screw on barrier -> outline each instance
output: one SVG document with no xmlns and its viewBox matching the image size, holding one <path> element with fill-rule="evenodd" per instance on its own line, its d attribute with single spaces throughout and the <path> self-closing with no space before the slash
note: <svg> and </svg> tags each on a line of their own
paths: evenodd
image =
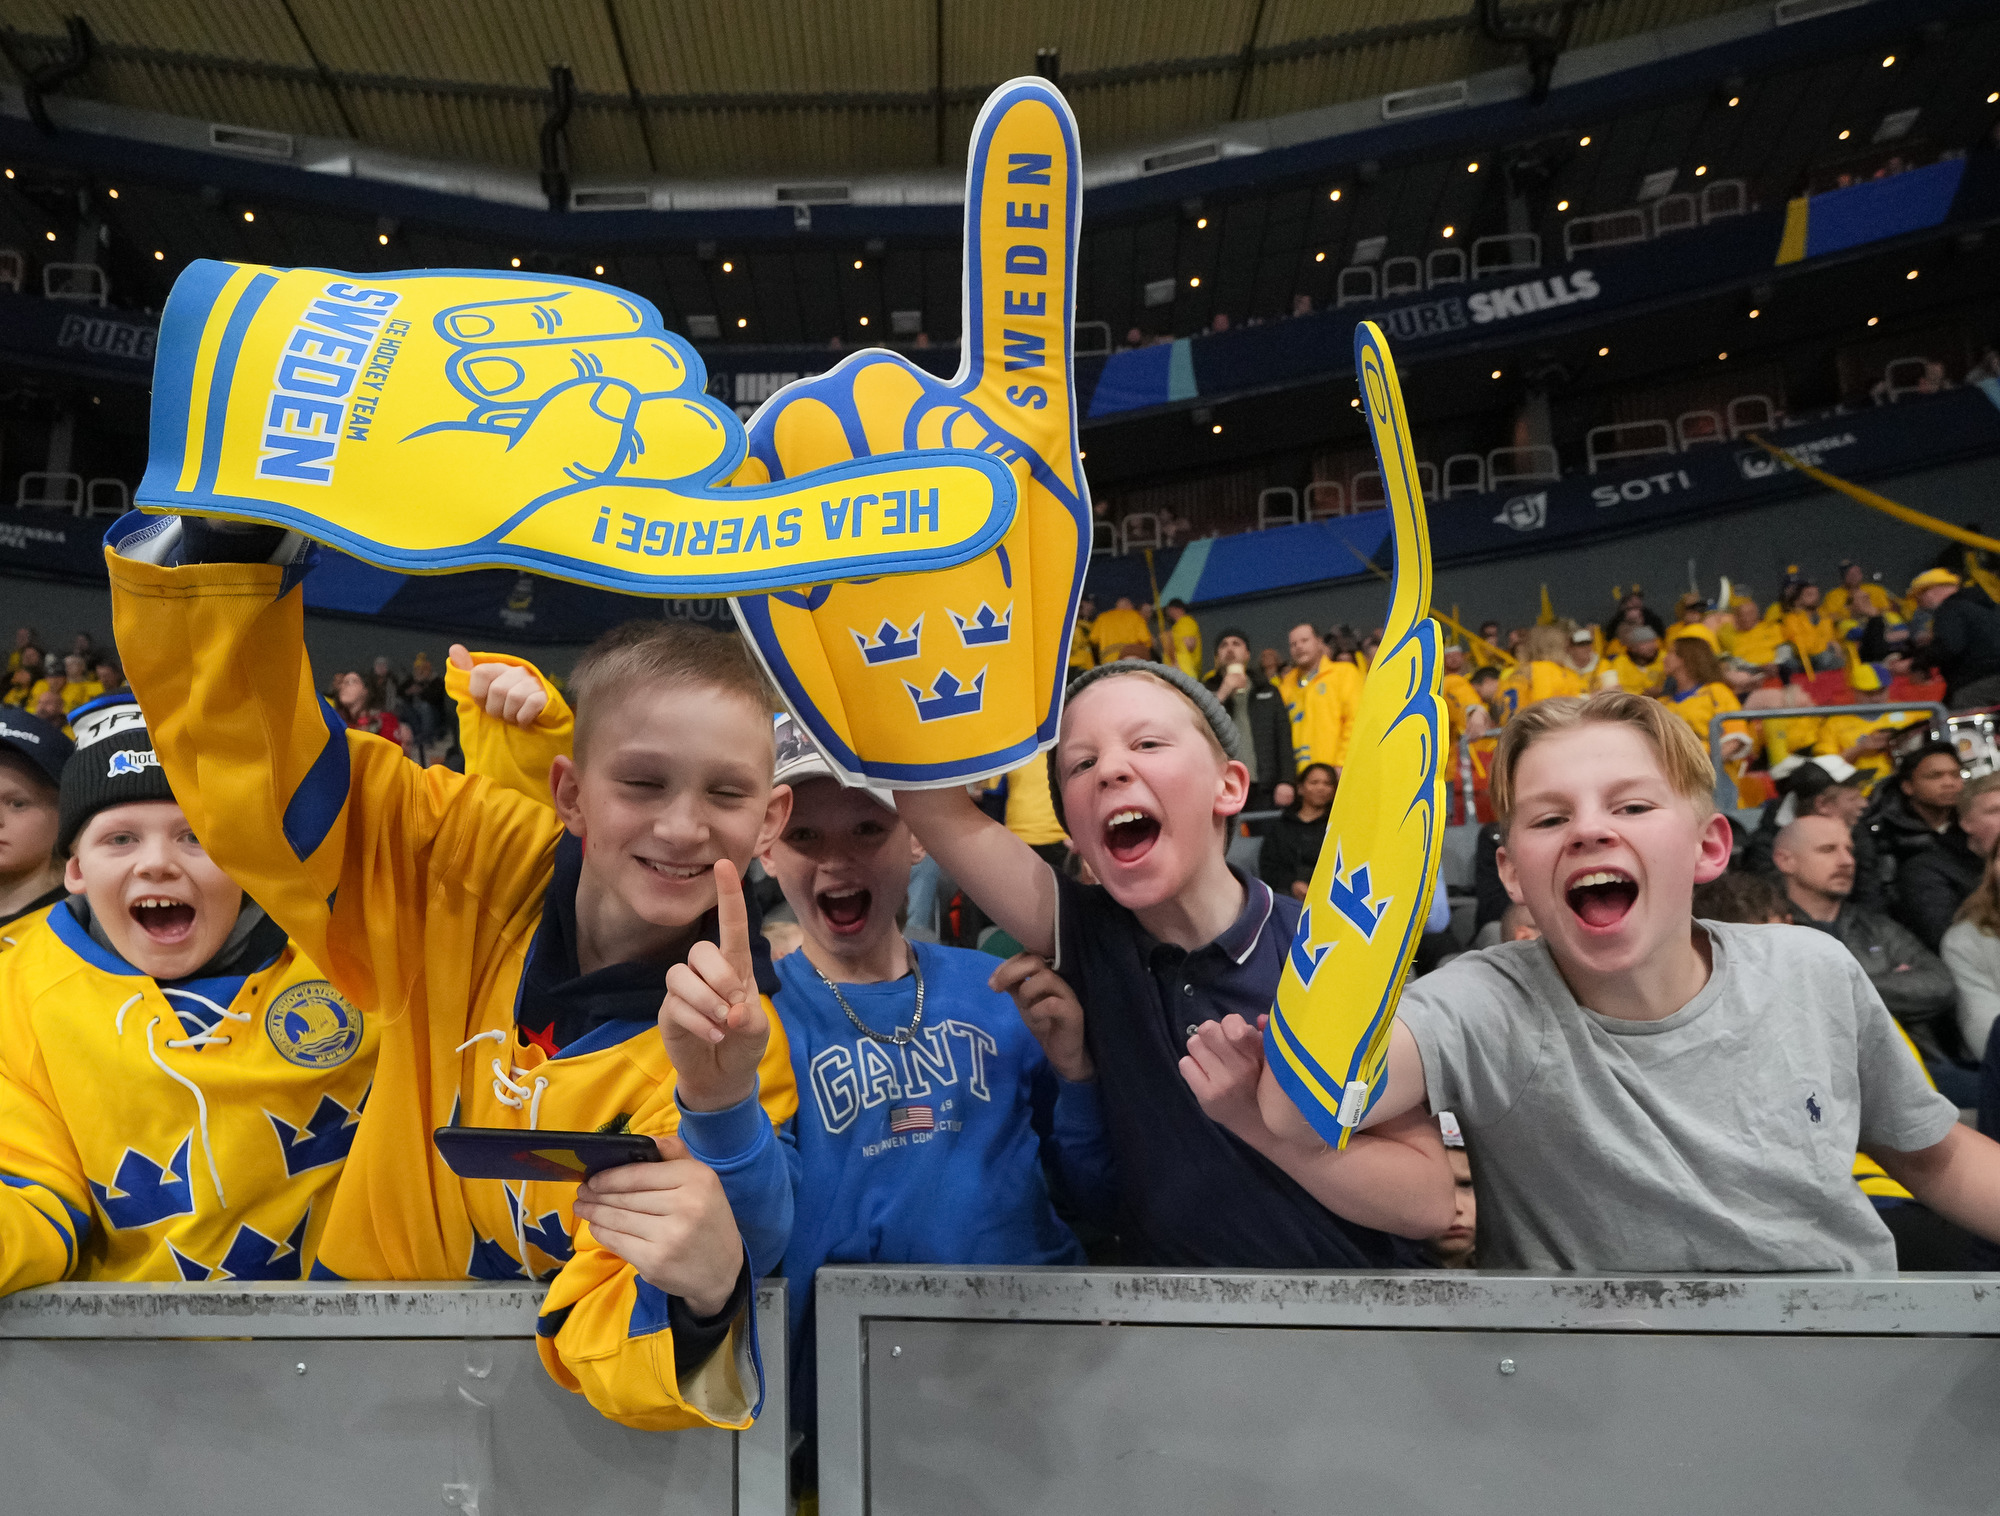
<svg viewBox="0 0 2000 1516">
<path fill-rule="evenodd" d="M 307 1365 L 303 1362 L 298 1362 L 295 1367 L 295 1372 L 299 1375 L 304 1375 L 307 1371 Z"/>
<path fill-rule="evenodd" d="M 1503 1375 L 1513 1375 L 1516 1371 L 1516 1364 L 1512 1358 L 1505 1358 L 1499 1361 L 1498 1370 Z"/>
<path fill-rule="evenodd" d="M 900 1345 L 892 1346 L 891 1357 L 900 1357 L 903 1351 Z"/>
</svg>

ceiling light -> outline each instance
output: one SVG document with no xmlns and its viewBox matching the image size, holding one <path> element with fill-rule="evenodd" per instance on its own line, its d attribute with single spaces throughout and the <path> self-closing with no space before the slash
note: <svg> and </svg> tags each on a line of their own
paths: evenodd
<svg viewBox="0 0 2000 1516">
<path fill-rule="evenodd" d="M 858 271 L 862 269 L 864 265 L 863 260 L 856 259 L 853 264 L 853 268 Z"/>
<path fill-rule="evenodd" d="M 109 198 L 115 200 L 119 198 L 119 191 L 115 188 L 110 188 L 108 191 Z"/>
<path fill-rule="evenodd" d="M 1990 92 L 1986 99 L 1986 103 L 1991 104 L 2000 103 L 2000 91 Z M 7 170 L 7 175 L 9 178 L 13 177 L 11 170 Z"/>
<path fill-rule="evenodd" d="M 859 324 L 866 327 L 869 323 L 869 319 L 866 315 L 859 317 Z"/>
<path fill-rule="evenodd" d="M 378 233 L 378 245 L 387 246 L 389 242 L 389 236 L 385 233 Z"/>
<path fill-rule="evenodd" d="M 1871 328 L 1877 326 L 1880 318 L 1876 316 L 1872 316 L 1867 320 L 1866 325 Z"/>
<path fill-rule="evenodd" d="M 1315 254 L 1315 262 L 1323 263 L 1325 260 L 1325 254 L 1323 250 Z"/>
<path fill-rule="evenodd" d="M 1198 229 L 1205 229 L 1208 223 L 1206 216 L 1197 219 L 1196 225 Z"/>
<path fill-rule="evenodd" d="M 156 250 L 153 256 L 154 256 L 155 261 L 164 261 L 164 252 L 161 250 Z"/>
<path fill-rule="evenodd" d="M 1351 408 L 1360 408 L 1361 403 L 1358 397 L 1350 399 L 1350 404 Z"/>
<path fill-rule="evenodd" d="M 1740 101 L 1740 96 L 1731 96 L 1727 103 L 1728 107 L 1733 108 L 1739 105 Z"/>
<path fill-rule="evenodd" d="M 1199 287 L 1201 282 L 1199 276 L 1190 277 L 1189 284 L 1191 288 Z"/>
<path fill-rule="evenodd" d="M 1838 134 L 1838 140 L 1845 141 L 1849 139 L 1851 135 L 1850 130 L 1844 129 Z"/>
<path fill-rule="evenodd" d="M 605 269 L 603 265 L 599 264 L 594 266 L 594 274 L 600 277 L 604 275 Z"/>
<path fill-rule="evenodd" d="M 1588 147 L 1591 143 L 1591 137 L 1587 134 L 1580 137 L 1579 142 L 1579 147 Z"/>
<path fill-rule="evenodd" d="M 519 257 L 513 257 L 510 261 L 510 267 L 517 269 L 521 267 L 521 261 Z"/>
<path fill-rule="evenodd" d="M 1220 423 L 1212 425 L 1211 430 L 1212 434 L 1218 435 L 1222 433 L 1223 429 Z"/>
<path fill-rule="evenodd" d="M 728 261 L 724 261 L 721 265 L 722 270 L 725 274 L 733 272 L 733 262 Z"/>
<path fill-rule="evenodd" d="M 1609 355 L 1610 350 L 1608 346 L 1601 346 L 1598 350 L 1598 357 L 1605 357 Z"/>
<path fill-rule="evenodd" d="M 45 233 L 46 240 L 53 242 L 57 240 L 57 234 L 52 230 Z"/>
<path fill-rule="evenodd" d="M 11 180 L 15 178 L 15 171 L 11 168 L 4 169 L 4 175 L 6 179 Z"/>
<path fill-rule="evenodd" d="M 1081 460 L 1087 457 L 1087 451 L 1080 449 L 1078 455 L 1080 461 Z"/>
<path fill-rule="evenodd" d="M 1896 57 L 1893 53 L 1885 56 L 1882 61 L 1882 67 L 1886 69 L 1893 66 L 1896 61 Z"/>
<path fill-rule="evenodd" d="M 1330 193 L 1329 197 L 1330 201 L 1337 202 L 1342 198 L 1342 192 L 1339 188 L 1335 188 Z M 10 169 L 7 176 L 12 177 L 12 172 Z"/>
<path fill-rule="evenodd" d="M 1752 308 L 1748 313 L 1749 319 L 1757 319 L 1761 314 L 1760 308 Z"/>
<path fill-rule="evenodd" d="M 747 318 L 738 317 L 736 324 L 739 329 L 747 328 Z"/>
<path fill-rule="evenodd" d="M 1556 209 L 1560 212 L 1564 212 L 1568 210 L 1570 202 L 1566 199 L 1558 201 Z"/>
<path fill-rule="evenodd" d="M 247 223 L 255 222 L 255 212 L 250 210 L 244 210 L 242 219 Z"/>
<path fill-rule="evenodd" d="M 1723 351 L 1718 354 L 1718 361 L 1726 361 L 1729 355 L 1727 351 Z"/>
<path fill-rule="evenodd" d="M 1475 161 L 1468 163 L 1467 173 L 1477 173 L 1479 170 L 1479 164 Z"/>
<path fill-rule="evenodd" d="M 1705 176 L 1708 170 L 1706 165 L 1699 165 L 1694 171 L 1695 177 L 1700 177 Z"/>
<path fill-rule="evenodd" d="M 1454 235 L 1455 227 L 1448 225 L 1442 229 L 1442 236 L 1447 239 L 1451 238 Z"/>
<path fill-rule="evenodd" d="M 1910 269 L 1906 275 L 1906 280 L 1916 280 L 1919 276 L 1919 270 L 1915 269 Z"/>
<path fill-rule="evenodd" d="M 1502 371 L 1498 369 L 1491 371 L 1490 377 L 1494 380 L 1499 380 L 1502 376 Z"/>
</svg>

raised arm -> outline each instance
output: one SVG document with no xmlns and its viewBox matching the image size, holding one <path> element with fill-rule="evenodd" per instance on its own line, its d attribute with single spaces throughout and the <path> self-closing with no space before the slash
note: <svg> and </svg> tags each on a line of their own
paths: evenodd
<svg viewBox="0 0 2000 1516">
<path fill-rule="evenodd" d="M 456 703 L 466 773 L 482 775 L 547 809 L 552 808 L 550 772 L 555 757 L 571 755 L 574 732 L 573 714 L 560 692 L 532 663 L 500 654 L 470 652 L 460 643 L 450 648 L 445 676 L 446 692 Z"/>
<path fill-rule="evenodd" d="M 898 791 L 898 812 L 948 875 L 999 925 L 1027 951 L 1047 960 L 1055 955 L 1056 893 L 1054 876 L 1048 864 L 1003 825 L 981 812 L 960 785 L 941 789 Z"/>
<path fill-rule="evenodd" d="M 193 561 L 205 538 L 172 519 L 131 516 L 117 524 L 107 550 L 117 642 L 130 683 L 144 708 L 166 776 L 207 851 L 365 1011 L 380 1003 L 376 985 L 404 983 L 424 959 L 426 905 L 438 887 L 517 902 L 533 896 L 559 825 L 546 806 L 534 807 L 473 777 L 414 766 L 392 742 L 347 729 L 316 689 L 304 642 L 298 567 L 264 562 Z"/>
</svg>

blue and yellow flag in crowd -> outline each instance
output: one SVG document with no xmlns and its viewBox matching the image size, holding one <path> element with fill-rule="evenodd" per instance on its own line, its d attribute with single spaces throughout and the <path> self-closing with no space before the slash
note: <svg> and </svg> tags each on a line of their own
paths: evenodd
<svg viewBox="0 0 2000 1516">
<path fill-rule="evenodd" d="M 1355 332 L 1355 355 L 1365 411 L 1388 496 L 1395 556 L 1390 608 L 1380 650 L 1367 673 L 1354 731 L 1321 851 L 1266 1030 L 1265 1057 L 1276 1078 L 1324 1140 L 1341 1147 L 1379 1096 L 1395 1006 L 1428 914 L 1441 858 L 1444 785 L 1440 756 L 1445 730 L 1438 627 L 1427 612 L 1431 597 L 1430 548 L 1417 465 L 1391 354 L 1377 325 L 1364 321 Z"/>
<path fill-rule="evenodd" d="M 958 567 L 870 582 L 819 583 L 738 599 L 737 616 L 790 705 L 823 751 L 850 778 L 906 787 L 944 786 L 1011 769 L 1054 742 L 1072 627 L 1088 560 L 1090 508 L 1078 447 L 1071 369 L 1081 178 L 1077 130 L 1062 95 L 1044 80 L 1023 77 L 996 89 L 974 125 L 967 172 L 962 367 L 951 381 L 940 380 L 891 353 L 866 351 L 777 393 L 751 418 L 749 456 L 734 479 L 760 490 L 825 468 L 863 466 L 904 449 L 968 448 L 1005 466 L 1018 491 L 1019 508 L 999 542 Z"/>
<path fill-rule="evenodd" d="M 277 269 L 199 260 L 178 278 L 163 316 L 155 374 L 149 462 L 136 499 L 142 509 L 232 517 L 282 525 L 389 569 L 416 574 L 505 565 L 635 595 L 711 597 L 830 579 L 946 568 L 989 552 L 1014 521 L 1017 487 L 1006 465 L 981 451 L 904 441 L 782 483 L 728 488 L 747 451 L 735 412 L 706 396 L 702 361 L 645 300 L 598 283 L 549 275 L 453 270 L 357 275 L 322 269 Z"/>
</svg>

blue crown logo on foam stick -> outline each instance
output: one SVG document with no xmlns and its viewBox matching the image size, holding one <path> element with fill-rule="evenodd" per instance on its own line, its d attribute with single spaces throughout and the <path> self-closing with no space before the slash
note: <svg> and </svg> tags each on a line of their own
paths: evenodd
<svg viewBox="0 0 2000 1516">
<path fill-rule="evenodd" d="M 904 687 L 913 700 L 920 720 L 926 722 L 967 714 L 977 713 L 981 708 L 986 671 L 983 667 L 970 684 L 962 684 L 948 669 L 940 671 L 933 682 L 928 700 L 917 686 L 904 681 Z"/>
<path fill-rule="evenodd" d="M 893 621 L 885 617 L 872 637 L 853 629 L 849 629 L 867 664 L 876 665 L 913 659 L 918 655 L 923 616 L 919 614 L 906 633 L 899 632 Z"/>
<path fill-rule="evenodd" d="M 949 613 L 964 646 L 969 647 L 1007 643 L 1010 637 L 1013 606 L 1010 602 L 1004 614 L 996 616 L 989 604 L 982 602 L 975 616 L 969 619 L 954 611 Z"/>
</svg>

